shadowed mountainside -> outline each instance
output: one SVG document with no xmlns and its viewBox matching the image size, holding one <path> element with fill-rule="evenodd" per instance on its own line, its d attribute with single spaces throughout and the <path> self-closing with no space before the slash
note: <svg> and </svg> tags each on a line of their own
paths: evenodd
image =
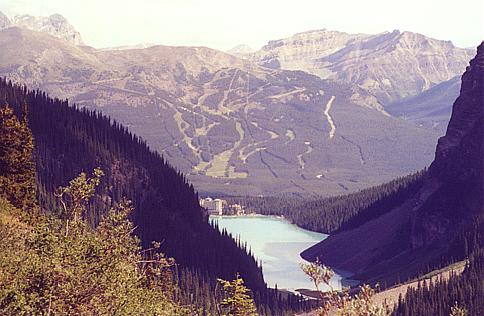
<svg viewBox="0 0 484 316">
<path fill-rule="evenodd" d="M 439 132 L 443 136 L 448 125 L 452 110 L 452 102 L 458 97 L 460 89 L 460 75 L 436 85 L 418 95 L 402 99 L 388 105 L 385 108 L 391 115 L 405 119 L 424 127 L 434 129 Z"/>
<path fill-rule="evenodd" d="M 473 243 L 483 243 L 478 236 L 482 236 L 484 207 L 483 170 L 483 153 L 484 65 L 484 44 L 480 44 L 476 55 L 463 75 L 460 95 L 454 103 L 452 114 L 445 136 L 440 139 L 436 151 L 436 157 L 429 169 L 428 177 L 418 192 L 399 206 L 388 210 L 382 215 L 355 228 L 343 231 L 304 251 L 301 256 L 314 261 L 318 256 L 321 261 L 337 268 L 355 272 L 358 278 L 366 280 L 395 282 L 397 277 L 404 279 L 435 266 L 465 258 L 469 249 L 473 249 Z"/>
</svg>

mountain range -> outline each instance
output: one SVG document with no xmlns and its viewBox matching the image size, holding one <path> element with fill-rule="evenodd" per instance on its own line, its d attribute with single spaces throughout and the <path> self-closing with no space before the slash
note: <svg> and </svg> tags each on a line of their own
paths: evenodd
<svg viewBox="0 0 484 316">
<path fill-rule="evenodd" d="M 475 53 L 475 49 L 464 49 L 456 47 L 449 41 L 443 41 L 430 38 L 418 33 L 395 31 L 382 33 L 374 35 L 364 34 L 351 34 L 323 29 L 300 33 L 288 38 L 272 41 L 251 55 L 251 59 L 259 64 L 272 68 L 281 69 L 302 70 L 319 76 L 326 79 L 332 79 L 358 85 L 376 96 L 384 105 L 402 98 L 416 95 L 441 82 L 449 80 L 463 72 L 467 63 Z"/>
<path fill-rule="evenodd" d="M 465 259 L 473 249 L 482 247 L 484 230 L 483 222 L 484 210 L 483 154 L 484 116 L 484 42 L 462 77 L 460 94 L 454 103 L 451 117 L 445 136 L 439 139 L 434 160 L 431 164 L 425 179 L 419 190 L 394 207 L 382 210 L 380 214 L 354 227 L 340 231 L 327 239 L 303 252 L 302 257 L 311 260 L 318 258 L 323 262 L 337 268 L 355 272 L 358 278 L 367 281 L 394 281 L 398 275 L 402 280 L 455 261 Z"/>
<path fill-rule="evenodd" d="M 208 219 L 210 212 L 200 206 L 200 195 L 235 195 L 224 199 L 256 213 L 281 216 L 302 228 L 330 234 L 324 240 L 301 253 L 306 261 L 318 261 L 340 271 L 351 271 L 356 282 L 390 286 L 425 275 L 434 275 L 453 265 L 465 266 L 462 278 L 455 275 L 427 286 L 417 286 L 423 294 L 400 296 L 394 314 L 415 314 L 418 309 L 444 314 L 461 306 L 472 314 L 482 314 L 482 264 L 484 241 L 484 166 L 483 162 L 484 110 L 484 41 L 472 61 L 467 62 L 476 50 L 457 48 L 452 43 L 409 32 L 396 31 L 377 34 L 353 34 L 324 30 L 304 32 L 282 40 L 272 41 L 258 51 L 242 45 L 225 52 L 205 47 L 178 47 L 144 44 L 97 49 L 83 44 L 80 34 L 58 13 L 48 17 L 17 16 L 10 18 L 0 13 L 0 101 L 10 105 L 3 108 L 8 135 L 16 133 L 11 122 L 23 121 L 16 127 L 26 137 L 6 137 L 4 143 L 15 143 L 14 154 L 3 158 L 10 164 L 22 155 L 34 161 L 29 178 L 37 183 L 38 207 L 54 218 L 60 206 L 58 198 L 78 182 L 68 181 L 80 173 L 100 167 L 104 174 L 93 197 L 82 212 L 83 224 L 77 227 L 77 214 L 71 225 L 85 232 L 97 226 L 114 204 L 129 199 L 134 209 L 130 216 L 141 247 L 150 252 L 153 246 L 177 261 L 170 274 L 157 275 L 174 281 L 173 299 L 187 307 L 186 314 L 220 314 L 221 293 L 218 278 L 239 280 L 247 285 L 261 315 L 288 315 L 313 306 L 311 301 L 266 286 L 261 265 L 248 246 Z M 6 222 L 14 218 L 7 201 L 1 200 Z M 49 227 L 42 224 L 32 229 L 36 232 Z M 71 190 L 69 204 L 77 205 Z M 64 236 L 71 232 L 68 219 Z M 144 259 L 137 263 L 147 272 Z M 13 168 L 7 176 L 21 174 Z M 146 254 L 146 261 L 158 263 Z M 358 298 L 348 303 L 359 305 Z M 68 182 L 69 188 L 57 190 Z M 6 292 L 9 305 L 11 293 Z"/>
<path fill-rule="evenodd" d="M 288 47 L 287 40 L 271 42 L 261 50 L 251 53 L 246 49 L 240 50 L 249 56 L 242 58 L 206 47 L 182 47 L 156 46 L 133 48 L 100 49 L 79 45 L 64 36 L 53 34 L 49 28 L 17 27 L 15 23 L 0 31 L 0 76 L 44 90 L 60 98 L 68 98 L 80 106 L 98 110 L 114 118 L 147 141 L 149 146 L 161 153 L 190 179 L 202 193 L 268 195 L 280 193 L 331 195 L 344 193 L 380 183 L 423 168 L 431 162 L 435 144 L 442 131 L 399 117 L 404 116 L 387 102 L 403 96 L 414 95 L 458 74 L 465 66 L 463 61 L 471 50 L 455 48 L 451 43 L 429 39 L 417 34 L 396 32 L 374 36 L 325 31 L 303 33 Z M 388 95 L 365 84 L 368 80 L 390 78 L 393 85 L 400 87 L 399 78 L 407 76 L 413 88 Z M 302 61 L 320 60 L 312 65 L 326 65 L 333 75 L 324 76 L 315 68 L 294 67 Z M 385 69 L 380 73 L 365 73 L 356 69 L 369 67 L 371 60 L 385 60 Z M 426 56 L 422 62 L 432 66 L 424 67 L 425 81 L 414 65 L 414 58 L 421 59 L 418 54 Z M 450 71 L 442 77 L 438 64 Z M 330 68 L 323 59 L 336 61 Z M 288 58 L 274 57 L 284 51 Z M 312 38 L 310 46 L 303 38 Z M 412 109 L 413 102 L 405 106 Z M 297 43 L 301 49 L 293 49 Z"/>
</svg>

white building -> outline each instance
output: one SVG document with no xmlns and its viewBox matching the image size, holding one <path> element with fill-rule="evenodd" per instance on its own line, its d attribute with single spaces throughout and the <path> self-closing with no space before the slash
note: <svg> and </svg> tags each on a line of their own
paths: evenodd
<svg viewBox="0 0 484 316">
<path fill-rule="evenodd" d="M 245 210 L 243 208 L 240 204 L 233 204 L 229 206 L 229 211 L 231 215 L 236 215 L 238 216 L 243 215 L 245 214 Z"/>
<path fill-rule="evenodd" d="M 208 210 L 209 215 L 223 215 L 223 205 L 225 201 L 220 199 L 213 199 L 209 197 L 205 198 L 200 200 L 200 206 Z"/>
</svg>

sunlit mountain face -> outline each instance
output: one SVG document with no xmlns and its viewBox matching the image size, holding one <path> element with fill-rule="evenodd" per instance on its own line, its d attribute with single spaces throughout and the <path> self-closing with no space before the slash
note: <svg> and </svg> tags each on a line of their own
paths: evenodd
<svg viewBox="0 0 484 316">
<path fill-rule="evenodd" d="M 99 110 L 117 120 L 145 139 L 152 148 L 160 152 L 189 177 L 201 192 L 223 192 L 227 194 L 257 194 L 288 193 L 329 195 L 349 192 L 382 182 L 421 169 L 430 163 L 439 132 L 400 118 L 392 117 L 383 103 L 362 85 L 347 83 L 336 78 L 326 79 L 305 72 L 267 68 L 249 60 L 207 48 L 158 46 L 136 49 L 97 49 L 76 45 L 42 32 L 13 27 L 0 32 L 3 54 L 0 60 L 0 74 L 19 82 L 43 89 L 61 98 L 67 98 L 79 105 Z M 344 35 L 354 40 L 368 37 Z"/>
</svg>

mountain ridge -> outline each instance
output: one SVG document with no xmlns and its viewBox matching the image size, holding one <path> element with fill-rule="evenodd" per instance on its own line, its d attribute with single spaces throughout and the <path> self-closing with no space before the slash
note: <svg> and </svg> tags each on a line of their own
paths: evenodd
<svg viewBox="0 0 484 316">
<path fill-rule="evenodd" d="M 391 115 L 405 119 L 426 127 L 438 130 L 443 135 L 450 119 L 452 107 L 450 106 L 459 94 L 461 76 L 457 76 L 449 80 L 442 82 L 415 96 L 407 97 L 385 106 L 385 108 Z"/>
<path fill-rule="evenodd" d="M 10 27 L 20 27 L 35 31 L 43 32 L 66 41 L 75 45 L 84 45 L 82 38 L 79 32 L 70 24 L 66 18 L 59 14 L 53 14 L 47 17 L 41 16 L 32 16 L 27 14 L 17 15 L 10 19 L 0 11 L 0 30 Z"/>
<path fill-rule="evenodd" d="M 473 244 L 484 242 L 475 237 L 483 233 L 483 168 L 482 161 L 483 149 L 484 67 L 484 42 L 478 48 L 476 57 L 472 59 L 463 76 L 460 95 L 454 103 L 452 114 L 445 136 L 439 139 L 434 160 L 429 169 L 428 176 L 419 191 L 397 207 L 385 211 L 380 217 L 368 221 L 355 228 L 342 231 L 303 252 L 302 256 L 307 259 L 314 260 L 319 257 L 320 261 L 338 268 L 355 272 L 357 277 L 367 281 L 383 281 L 396 282 L 398 278 L 405 279 L 433 267 L 465 258 L 468 250 L 474 248 Z"/>
<path fill-rule="evenodd" d="M 100 110 L 121 122 L 133 132 L 143 137 L 152 148 L 163 154 L 205 192 L 225 192 L 233 195 L 236 191 L 256 195 L 274 192 L 329 195 L 358 190 L 422 168 L 431 161 L 433 154 L 429 149 L 437 139 L 437 134 L 388 115 L 376 98 L 361 88 L 320 78 L 300 71 L 275 70 L 258 66 L 226 53 L 203 47 L 173 47 L 160 45 L 142 49 L 105 51 L 83 46 L 76 46 L 42 33 L 18 28 L 9 28 L 0 32 L 0 47 L 4 53 L 0 58 L 0 74 L 14 81 L 45 90 L 60 98 L 67 98 L 79 105 Z"/>
<path fill-rule="evenodd" d="M 266 67 L 307 71 L 323 78 L 329 78 L 356 84 L 372 93 L 385 104 L 395 101 L 401 98 L 418 94 L 443 81 L 448 80 L 462 72 L 473 51 L 472 49 L 464 49 L 455 47 L 452 42 L 433 39 L 421 34 L 398 30 L 371 35 L 365 34 L 352 34 L 324 29 L 300 33 L 284 39 L 272 41 L 252 55 L 252 60 Z"/>
</svg>

